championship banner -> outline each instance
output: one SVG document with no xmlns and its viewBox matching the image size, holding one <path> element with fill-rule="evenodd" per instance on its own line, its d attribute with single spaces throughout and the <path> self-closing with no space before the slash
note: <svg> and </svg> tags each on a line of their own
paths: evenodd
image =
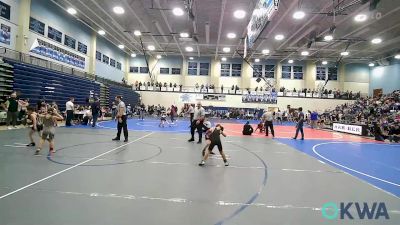
<svg viewBox="0 0 400 225">
<path fill-rule="evenodd" d="M 254 44 L 257 39 L 266 26 L 273 14 L 278 8 L 279 4 L 279 0 L 259 0 L 254 10 L 253 11 L 250 21 L 247 27 L 247 33 L 245 41 L 245 46 L 246 52 L 253 47 Z"/>
<path fill-rule="evenodd" d="M 195 103 L 200 100 L 203 100 L 203 94 L 199 94 L 183 93 L 185 94 L 180 94 L 179 97 L 180 102 L 185 103 Z"/>
<path fill-rule="evenodd" d="M 203 100 L 219 101 L 226 101 L 226 95 L 222 94 L 203 94 Z"/>
<path fill-rule="evenodd" d="M 277 104 L 277 93 L 275 92 L 266 92 L 262 94 L 246 94 L 242 95 L 242 102 L 245 103 L 256 103 L 273 104 Z"/>
</svg>

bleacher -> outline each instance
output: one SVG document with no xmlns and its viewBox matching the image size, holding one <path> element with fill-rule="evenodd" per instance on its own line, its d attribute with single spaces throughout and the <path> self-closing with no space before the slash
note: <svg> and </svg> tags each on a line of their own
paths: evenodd
<svg viewBox="0 0 400 225">
<path fill-rule="evenodd" d="M 109 100 L 109 104 L 110 106 L 115 99 L 115 96 L 119 95 L 123 96 L 123 101 L 124 101 L 126 105 L 131 104 L 129 105 L 134 106 L 139 103 L 139 94 L 135 92 L 130 88 L 119 86 L 109 84 L 109 96 L 110 96 Z"/>
<path fill-rule="evenodd" d="M 87 104 L 87 101 L 91 94 L 91 93 L 99 97 L 100 91 L 100 85 L 89 79 L 55 71 L 41 67 L 23 63 L 12 60 L 4 60 L 8 63 L 14 66 L 14 90 L 20 93 L 19 97 L 25 99 L 29 99 L 30 103 L 33 104 L 42 99 L 49 103 L 55 101 L 61 110 L 65 110 L 65 102 L 71 97 L 75 97 L 75 104 L 83 105 Z"/>
</svg>

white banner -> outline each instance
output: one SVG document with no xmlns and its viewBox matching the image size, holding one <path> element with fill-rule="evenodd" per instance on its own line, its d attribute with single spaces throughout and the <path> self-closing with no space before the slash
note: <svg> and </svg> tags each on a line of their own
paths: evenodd
<svg viewBox="0 0 400 225">
<path fill-rule="evenodd" d="M 251 18 L 247 27 L 247 33 L 245 41 L 245 46 L 246 51 L 252 48 L 255 42 L 260 34 L 264 29 L 268 22 L 271 18 L 274 12 L 277 10 L 279 3 L 273 0 L 259 0 L 254 10 L 253 10 Z"/>
<path fill-rule="evenodd" d="M 333 123 L 333 130 L 336 131 L 347 133 L 355 134 L 358 135 L 362 135 L 362 126 L 354 125 L 343 124 L 337 123 Z"/>
<path fill-rule="evenodd" d="M 185 103 L 196 103 L 198 100 L 202 100 L 203 99 L 203 95 L 201 94 L 197 94 L 183 93 L 185 94 L 180 94 L 179 97 L 180 102 Z"/>
</svg>

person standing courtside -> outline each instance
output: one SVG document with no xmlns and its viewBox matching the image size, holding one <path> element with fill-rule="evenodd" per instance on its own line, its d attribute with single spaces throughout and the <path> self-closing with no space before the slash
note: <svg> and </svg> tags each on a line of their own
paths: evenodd
<svg viewBox="0 0 400 225">
<path fill-rule="evenodd" d="M 205 116 L 205 111 L 200 102 L 196 104 L 198 105 L 197 106 L 194 110 L 194 119 L 192 123 L 191 124 L 191 139 L 187 140 L 190 142 L 193 142 L 194 140 L 194 135 L 196 128 L 199 135 L 199 141 L 197 142 L 198 144 L 202 143 L 202 138 L 203 124 Z"/>
<path fill-rule="evenodd" d="M 304 117 L 304 113 L 302 111 L 302 107 L 299 108 L 298 117 L 298 121 L 296 126 L 296 130 L 295 137 L 292 139 L 297 139 L 298 133 L 300 131 L 302 136 L 301 140 L 304 140 L 304 133 L 303 129 Z"/>
<path fill-rule="evenodd" d="M 100 103 L 98 98 L 97 97 L 93 100 L 95 101 L 91 104 L 92 118 L 92 127 L 95 127 L 96 125 L 96 123 L 100 114 L 101 114 Z"/>
<path fill-rule="evenodd" d="M 191 103 L 190 105 L 189 103 L 189 107 L 187 113 L 189 114 L 190 118 L 190 124 L 192 124 L 194 116 L 194 108 Z"/>
<path fill-rule="evenodd" d="M 10 98 L 6 101 L 5 106 L 6 111 L 7 109 L 7 118 L 6 122 L 8 127 L 8 129 L 12 129 L 12 127 L 10 127 L 11 122 L 14 128 L 16 128 L 17 119 L 18 115 L 18 105 L 17 96 L 16 92 L 13 92 L 10 96 Z"/>
<path fill-rule="evenodd" d="M 273 120 L 273 113 L 269 111 L 267 111 L 263 114 L 262 119 L 263 120 L 266 134 L 267 137 L 269 134 L 268 128 L 270 128 L 273 139 L 275 137 L 274 133 Z"/>
<path fill-rule="evenodd" d="M 116 98 L 115 99 L 118 105 L 117 106 L 117 112 L 116 117 L 118 121 L 117 130 L 118 128 L 117 137 L 111 140 L 117 141 L 120 140 L 121 131 L 123 128 L 124 136 L 124 142 L 128 142 L 128 134 L 127 121 L 126 106 L 124 102 L 122 100 L 122 96 L 116 96 Z"/>
<path fill-rule="evenodd" d="M 70 97 L 70 100 L 66 102 L 66 126 L 70 126 L 72 125 L 71 122 L 73 118 L 74 110 L 74 98 L 72 97 Z"/>
</svg>

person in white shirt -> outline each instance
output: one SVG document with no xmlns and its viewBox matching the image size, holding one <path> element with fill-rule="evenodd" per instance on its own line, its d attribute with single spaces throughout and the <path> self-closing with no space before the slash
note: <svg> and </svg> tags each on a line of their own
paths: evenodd
<svg viewBox="0 0 400 225">
<path fill-rule="evenodd" d="M 266 133 L 266 136 L 268 136 L 268 128 L 270 128 L 271 129 L 272 137 L 276 137 L 274 136 L 273 119 L 273 113 L 269 111 L 267 111 L 263 114 L 262 119 L 263 120 Z"/>
<path fill-rule="evenodd" d="M 118 141 L 119 142 L 122 129 L 123 129 L 124 135 L 124 142 L 128 142 L 128 137 L 127 118 L 127 111 L 125 103 L 122 100 L 122 96 L 116 96 L 115 99 L 118 104 L 117 107 L 117 113 L 116 117 L 118 121 L 117 130 L 118 128 L 117 137 L 111 140 Z"/>
<path fill-rule="evenodd" d="M 194 116 L 194 108 L 191 103 L 190 105 L 189 103 L 189 107 L 187 111 L 187 112 L 190 116 L 190 123 L 192 124 Z"/>
<path fill-rule="evenodd" d="M 74 99 L 72 96 L 69 101 L 66 102 L 66 126 L 70 126 L 72 125 L 71 122 L 73 118 L 74 110 Z"/>
<path fill-rule="evenodd" d="M 202 106 L 200 102 L 196 104 L 198 105 L 197 106 L 194 110 L 194 119 L 191 125 L 191 139 L 188 140 L 189 142 L 193 142 L 194 140 L 194 135 L 196 128 L 199 135 L 199 141 L 197 142 L 198 144 L 202 143 L 203 121 L 204 123 L 205 115 L 205 110 Z"/>
<path fill-rule="evenodd" d="M 283 113 L 278 109 L 278 113 L 277 111 L 276 115 L 278 123 L 282 124 L 282 117 Z"/>
</svg>

